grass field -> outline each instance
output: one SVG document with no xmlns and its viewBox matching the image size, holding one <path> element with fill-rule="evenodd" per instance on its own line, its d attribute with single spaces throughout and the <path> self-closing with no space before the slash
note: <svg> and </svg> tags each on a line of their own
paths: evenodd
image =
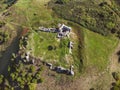
<svg viewBox="0 0 120 90">
<path fill-rule="evenodd" d="M 17 23 L 21 23 L 19 22 L 22 21 L 22 25 L 24 25 L 32 28 L 36 28 L 36 27 L 38 28 L 40 26 L 56 26 L 54 25 L 58 24 L 58 22 L 62 21 L 55 17 L 53 17 L 52 12 L 52 10 L 46 8 L 48 7 L 46 6 L 49 0 L 44 1 L 44 0 L 41 1 L 37 0 L 36 1 L 32 0 L 28 0 L 24 1 L 25 0 L 19 0 L 15 6 L 15 14 L 19 16 L 19 18 L 15 18 L 14 22 L 15 20 Z M 21 21 L 20 19 L 21 17 Z M 18 20 L 20 21 L 17 21 Z"/>
<path fill-rule="evenodd" d="M 85 36 L 85 44 L 84 48 L 85 46 L 85 50 L 86 62 L 87 60 L 86 64 L 87 66 L 85 67 L 90 67 L 97 68 L 99 70 L 104 70 L 107 66 L 109 62 L 109 57 L 117 45 L 118 44 L 118 40 L 117 38 L 113 36 L 109 36 L 105 37 L 101 35 L 95 33 L 83 28 Z"/>
</svg>

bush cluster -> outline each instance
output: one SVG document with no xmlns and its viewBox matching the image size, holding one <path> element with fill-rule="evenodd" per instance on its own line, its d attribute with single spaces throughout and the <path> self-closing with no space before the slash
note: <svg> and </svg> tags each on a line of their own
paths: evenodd
<svg viewBox="0 0 120 90">
<path fill-rule="evenodd" d="M 103 2 L 99 4 L 92 3 L 91 1 L 78 1 L 73 0 L 66 3 L 67 4 L 57 5 L 53 2 L 52 2 L 49 4 L 56 13 L 63 18 L 74 22 L 79 24 L 92 31 L 99 33 L 103 35 L 109 35 L 111 32 L 111 30 L 116 29 L 116 31 L 119 31 L 120 29 L 120 25 L 117 14 L 114 11 L 108 4 L 107 2 Z"/>
</svg>

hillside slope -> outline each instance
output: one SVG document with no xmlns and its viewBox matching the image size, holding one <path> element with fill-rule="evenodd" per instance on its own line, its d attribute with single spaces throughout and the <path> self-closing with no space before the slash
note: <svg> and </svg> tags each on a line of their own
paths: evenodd
<svg viewBox="0 0 120 90">
<path fill-rule="evenodd" d="M 100 1 L 94 0 L 72 0 L 62 4 L 62 3 L 57 2 L 57 0 L 53 0 L 50 4 L 50 6 L 55 12 L 56 13 L 61 17 L 71 21 L 75 22 L 92 31 L 99 33 L 103 35 L 107 35 L 111 33 L 111 32 L 114 33 L 118 33 L 119 35 L 120 30 L 119 32 L 120 26 L 120 10 L 119 1 L 115 0 L 98 0 Z"/>
</svg>

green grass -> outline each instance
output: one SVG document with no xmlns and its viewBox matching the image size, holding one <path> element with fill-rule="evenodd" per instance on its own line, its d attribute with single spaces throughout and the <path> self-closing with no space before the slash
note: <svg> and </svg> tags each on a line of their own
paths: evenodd
<svg viewBox="0 0 120 90">
<path fill-rule="evenodd" d="M 29 36 L 28 44 L 27 49 L 27 50 L 32 49 L 32 55 L 40 58 L 45 61 L 54 63 L 56 65 L 61 65 L 65 67 L 69 67 L 70 65 L 74 65 L 76 73 L 77 72 L 81 72 L 82 68 L 82 66 L 80 60 L 81 58 L 82 60 L 82 55 L 81 55 L 82 53 L 81 52 L 82 48 L 80 48 L 79 49 L 78 44 L 79 46 L 82 41 L 78 40 L 81 38 L 81 40 L 83 39 L 83 38 L 80 27 L 78 27 L 80 26 L 73 23 L 73 24 L 68 23 L 68 25 L 72 27 L 74 34 L 75 35 L 70 35 L 70 38 L 67 38 L 67 37 L 60 40 L 57 37 L 56 39 L 57 34 L 53 33 L 42 32 L 38 32 L 32 31 L 30 35 Z M 72 54 L 69 54 L 69 51 L 68 44 L 70 40 L 74 42 L 74 47 L 72 51 Z M 55 49 L 51 50 L 48 50 L 48 46 L 52 46 L 54 48 L 55 46 Z"/>
<path fill-rule="evenodd" d="M 59 23 L 57 22 L 64 22 L 58 18 L 54 17 L 53 16 L 52 10 L 48 9 L 47 6 L 44 5 L 47 4 L 49 0 L 43 1 L 45 0 L 38 1 L 40 0 L 33 1 L 35 0 L 24 0 L 26 1 L 22 0 L 19 0 L 15 5 L 15 12 L 14 12 L 16 15 L 15 19 L 14 17 L 14 22 L 21 24 L 23 27 L 23 25 L 28 27 L 37 28 L 40 26 L 47 26 L 47 27 L 51 26 L 55 26 L 55 25 Z M 19 17 L 19 18 L 17 17 L 18 15 Z"/>
<path fill-rule="evenodd" d="M 109 61 L 109 57 L 117 45 L 118 43 L 118 39 L 113 36 L 111 36 L 105 37 L 90 31 L 89 30 L 83 29 L 84 30 L 85 38 L 85 47 L 84 45 L 85 49 L 86 63 L 87 66 L 85 67 L 93 67 L 99 69 L 97 70 L 102 70 L 106 68 L 108 64 Z"/>
<path fill-rule="evenodd" d="M 19 0 L 13 7 L 15 10 L 15 12 L 13 12 L 13 16 L 15 17 L 10 16 L 13 20 L 13 22 L 18 24 L 22 26 L 26 26 L 26 27 L 30 28 L 31 32 L 29 36 L 28 44 L 27 46 L 27 50 L 32 49 L 32 55 L 41 58 L 46 61 L 55 63 L 56 64 L 61 65 L 66 67 L 71 65 L 72 63 L 75 67 L 75 69 L 81 68 L 80 61 L 80 60 L 82 56 L 86 56 L 86 67 L 94 67 L 100 69 L 98 70 L 103 70 L 107 65 L 109 60 L 108 59 L 109 56 L 117 44 L 117 39 L 111 36 L 112 37 L 105 37 L 95 33 L 88 31 L 90 30 L 86 30 L 83 28 L 77 26 L 79 25 L 73 24 L 67 24 L 72 27 L 75 34 L 75 39 L 74 36 L 69 38 L 71 39 L 70 40 L 74 41 L 75 44 L 74 45 L 73 54 L 68 54 L 68 49 L 67 45 L 69 41 L 69 39 L 67 38 L 60 41 L 57 40 L 56 35 L 57 34 L 52 33 L 40 32 L 36 32 L 33 30 L 37 30 L 39 26 L 50 27 L 56 27 L 58 23 L 66 23 L 68 22 L 54 15 L 52 10 L 47 8 L 48 7 L 44 5 L 50 0 L 44 1 L 46 0 L 35 0 L 37 1 L 31 0 Z M 81 51 L 78 47 L 79 44 L 80 46 L 81 41 L 86 45 L 85 46 L 85 53 Z M 48 46 L 52 46 L 57 48 L 54 50 L 48 50 Z M 84 32 L 84 36 L 81 36 L 83 33 L 80 34 L 79 31 L 80 31 L 83 30 Z M 60 47 L 62 43 L 63 47 Z M 83 38 L 85 38 L 85 43 L 84 41 Z M 80 42 L 79 39 L 82 38 L 81 40 Z M 16 16 L 14 16 L 15 13 Z"/>
<path fill-rule="evenodd" d="M 65 61 L 64 58 L 67 53 L 68 55 L 68 51 L 69 51 L 67 46 L 69 41 L 69 39 L 63 39 L 60 41 L 58 41 L 57 37 L 56 39 L 56 34 L 52 33 L 40 32 L 32 32 L 29 36 L 28 44 L 27 48 L 28 46 L 28 51 L 31 47 L 33 52 L 32 53 L 32 54 L 37 57 L 42 58 L 46 61 L 53 62 L 61 64 L 63 63 L 63 66 Z M 51 46 L 54 48 L 52 50 L 48 50 L 48 47 Z"/>
</svg>

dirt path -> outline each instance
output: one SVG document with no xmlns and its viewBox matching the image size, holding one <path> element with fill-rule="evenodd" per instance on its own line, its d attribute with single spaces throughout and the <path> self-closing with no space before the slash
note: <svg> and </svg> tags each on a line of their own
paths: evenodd
<svg viewBox="0 0 120 90">
<path fill-rule="evenodd" d="M 115 80 L 112 75 L 113 72 L 120 72 L 120 63 L 118 62 L 119 58 L 118 54 L 117 54 L 119 50 L 120 52 L 120 40 L 118 44 L 118 45 L 114 51 L 110 58 L 110 62 L 109 69 L 110 79 L 109 83 L 111 83 L 115 82 Z"/>
<path fill-rule="evenodd" d="M 118 58 L 117 52 L 120 51 L 120 41 L 117 47 L 114 52 L 110 58 L 110 63 L 111 61 L 110 65 L 109 69 L 110 67 L 110 71 L 111 73 L 114 72 L 120 71 L 120 63 L 118 63 L 119 56 Z"/>
</svg>

